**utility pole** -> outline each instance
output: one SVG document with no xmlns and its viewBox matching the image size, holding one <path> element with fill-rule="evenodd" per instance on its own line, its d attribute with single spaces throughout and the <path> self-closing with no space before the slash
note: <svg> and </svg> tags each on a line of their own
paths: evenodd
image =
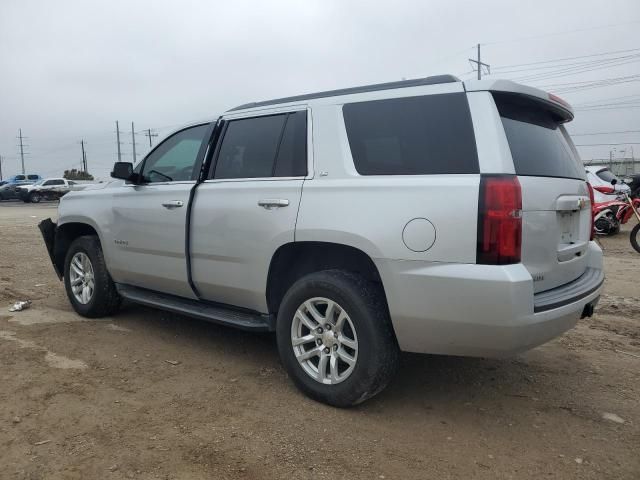
<svg viewBox="0 0 640 480">
<path fill-rule="evenodd" d="M 87 165 L 86 154 L 84 146 L 84 141 L 82 138 L 81 142 L 82 156 L 82 161 L 83 169 L 84 173 L 87 173 Z"/>
<path fill-rule="evenodd" d="M 121 160 L 121 151 L 120 144 L 121 146 L 120 137 L 119 124 L 117 120 L 116 122 L 116 126 L 117 144 L 117 154 L 118 162 L 122 161 Z"/>
<path fill-rule="evenodd" d="M 134 122 L 132 122 L 131 125 L 132 144 L 133 154 L 133 163 L 135 166 L 136 160 L 136 144 L 135 137 Z"/>
<path fill-rule="evenodd" d="M 3 158 L 0 154 L 0 181 L 4 180 L 3 179 L 2 172 L 2 162 Z"/>
<path fill-rule="evenodd" d="M 24 154 L 24 150 L 23 139 L 26 138 L 22 136 L 22 132 L 20 127 L 19 132 L 19 136 L 20 146 L 21 164 L 21 168 L 23 176 L 25 173 Z"/>
<path fill-rule="evenodd" d="M 481 81 L 482 75 L 482 66 L 486 67 L 487 71 L 487 74 L 490 74 L 490 65 L 481 61 L 481 44 L 477 43 L 477 59 L 469 59 L 469 63 L 476 64 L 477 75 L 477 79 Z"/>
<path fill-rule="evenodd" d="M 151 129 L 147 129 L 144 135 L 148 137 L 149 141 L 149 145 L 151 149 L 152 147 L 152 137 L 157 137 L 158 135 L 157 133 L 153 133 L 152 134 Z"/>
</svg>

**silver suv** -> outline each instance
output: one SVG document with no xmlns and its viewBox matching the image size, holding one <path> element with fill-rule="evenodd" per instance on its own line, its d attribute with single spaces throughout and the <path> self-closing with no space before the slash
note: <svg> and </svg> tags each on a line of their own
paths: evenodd
<svg viewBox="0 0 640 480">
<path fill-rule="evenodd" d="M 116 163 L 112 176 L 122 180 L 65 196 L 60 203 L 57 225 L 46 219 L 40 226 L 55 268 L 77 313 L 89 318 L 114 314 L 122 299 L 252 331 L 275 331 L 282 363 L 298 387 L 313 398 L 337 406 L 351 406 L 374 396 L 387 385 L 398 365 L 400 351 L 469 356 L 507 356 L 530 349 L 563 333 L 584 316 L 592 314 L 604 281 L 602 251 L 593 241 L 590 193 L 577 152 L 563 125 L 574 117 L 568 103 L 540 90 L 501 80 L 463 82 L 447 75 L 312 94 L 241 105 L 211 122 L 189 126 L 174 133 L 153 149 L 135 169 L 129 163 Z"/>
</svg>

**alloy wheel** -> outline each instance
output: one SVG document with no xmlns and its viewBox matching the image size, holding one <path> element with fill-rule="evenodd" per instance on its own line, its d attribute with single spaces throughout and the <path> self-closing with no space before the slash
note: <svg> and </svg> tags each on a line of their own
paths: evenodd
<svg viewBox="0 0 640 480">
<path fill-rule="evenodd" d="M 291 327 L 291 343 L 296 359 L 306 374 L 318 382 L 325 384 L 337 384 L 347 379 L 353 371 L 356 365 L 358 354 L 358 339 L 353 323 L 348 314 L 339 304 L 327 298 L 321 297 L 316 297 L 307 300 L 300 305 L 296 311 Z"/>
<path fill-rule="evenodd" d="M 95 279 L 93 267 L 87 254 L 83 252 L 77 252 L 72 258 L 70 263 L 69 282 L 72 292 L 75 298 L 79 303 L 84 304 L 89 303 L 94 294 L 95 286 Z"/>
</svg>

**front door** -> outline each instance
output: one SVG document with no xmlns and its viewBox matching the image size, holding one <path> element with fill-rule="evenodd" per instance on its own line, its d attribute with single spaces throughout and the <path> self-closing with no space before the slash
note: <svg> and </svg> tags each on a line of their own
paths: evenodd
<svg viewBox="0 0 640 480">
<path fill-rule="evenodd" d="M 138 185 L 128 184 L 118 187 L 113 196 L 112 242 L 117 253 L 113 257 L 111 271 L 114 281 L 190 298 L 195 298 L 188 281 L 185 254 L 185 240 L 186 216 L 190 193 L 195 184 L 204 152 L 203 141 L 209 126 L 200 125 L 177 132 L 155 148 L 145 159 L 140 172 L 144 182 Z"/>
</svg>

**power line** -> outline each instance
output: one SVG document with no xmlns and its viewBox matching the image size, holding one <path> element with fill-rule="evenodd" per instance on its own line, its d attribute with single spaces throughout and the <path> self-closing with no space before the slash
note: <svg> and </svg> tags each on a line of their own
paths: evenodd
<svg viewBox="0 0 640 480">
<path fill-rule="evenodd" d="M 518 64 L 514 64 L 499 66 L 494 68 L 494 70 L 500 70 L 506 68 L 518 67 L 523 66 L 537 65 L 550 63 L 554 63 L 569 60 L 573 60 L 592 57 L 597 56 L 602 56 L 606 55 L 624 53 L 640 51 L 640 48 L 635 48 L 633 49 L 621 50 L 598 53 L 599 54 L 593 54 L 578 56 L 569 57 L 565 57 L 557 59 L 534 62 Z"/>
<path fill-rule="evenodd" d="M 640 142 L 624 142 L 622 143 L 603 143 L 583 144 L 575 144 L 575 146 L 585 147 L 590 146 L 609 146 L 630 145 L 640 145 Z"/>
<path fill-rule="evenodd" d="M 557 72 L 555 70 L 591 68 L 596 68 L 600 65 L 610 62 L 631 63 L 636 58 L 640 57 L 640 53 L 635 54 L 609 58 L 576 62 L 564 63 L 560 63 L 549 65 L 502 71 L 504 70 L 501 70 L 496 73 L 502 74 L 517 73 L 548 69 L 557 69 L 552 71 L 533 73 L 528 75 L 549 75 Z"/>
<path fill-rule="evenodd" d="M 636 133 L 640 133 L 640 130 L 628 130 L 624 131 L 617 131 L 603 132 L 581 133 L 573 133 L 569 134 L 573 137 L 574 136 L 587 136 L 600 135 L 615 134 Z"/>
<path fill-rule="evenodd" d="M 543 80 L 589 72 L 601 69 L 619 66 L 640 61 L 640 54 L 636 55 L 602 60 L 588 64 L 570 67 L 561 67 L 557 70 L 546 72 L 534 73 L 514 78 L 518 81 L 532 81 Z"/>
<path fill-rule="evenodd" d="M 635 24 L 640 23 L 640 19 L 622 23 L 596 26 L 564 31 L 537 35 L 517 38 L 509 40 L 505 40 L 483 43 L 483 45 L 495 45 L 507 43 L 512 43 L 553 36 L 563 35 L 588 31 L 617 27 Z"/>
</svg>

